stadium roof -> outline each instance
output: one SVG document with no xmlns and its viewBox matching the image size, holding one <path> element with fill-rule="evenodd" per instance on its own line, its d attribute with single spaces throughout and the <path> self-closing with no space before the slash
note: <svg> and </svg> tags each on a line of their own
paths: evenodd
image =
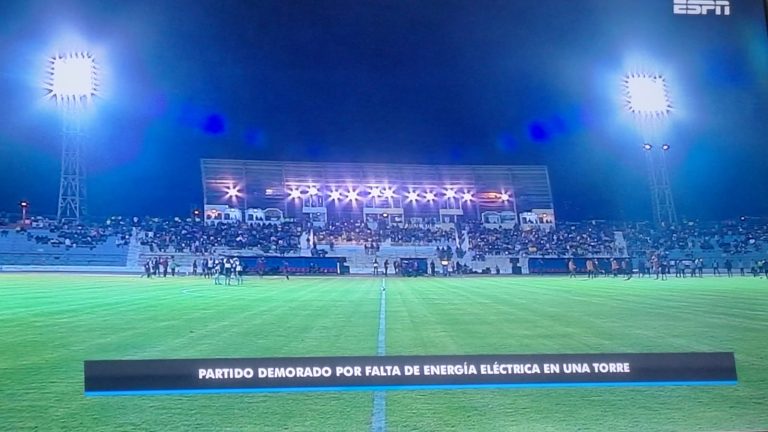
<svg viewBox="0 0 768 432">
<path fill-rule="evenodd" d="M 447 187 L 478 192 L 507 190 L 512 192 L 521 211 L 534 208 L 549 209 L 553 207 L 548 171 L 546 166 L 532 165 L 519 166 L 503 165 L 431 165 L 364 163 L 288 162 L 210 159 L 201 159 L 201 165 L 205 204 L 226 204 L 226 191 L 236 186 L 252 207 L 266 205 L 260 202 L 267 199 L 272 205 L 287 198 L 291 188 L 315 186 L 319 188 L 389 186 L 404 189 L 440 190 Z"/>
</svg>

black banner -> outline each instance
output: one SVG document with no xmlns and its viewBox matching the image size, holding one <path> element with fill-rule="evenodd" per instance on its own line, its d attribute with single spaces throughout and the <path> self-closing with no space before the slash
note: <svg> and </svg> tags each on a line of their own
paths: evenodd
<svg viewBox="0 0 768 432">
<path fill-rule="evenodd" d="M 505 387 L 599 386 L 604 385 L 702 385 L 737 384 L 734 353 L 644 353 L 637 354 L 483 355 L 352 357 L 255 358 L 243 359 L 118 360 L 84 361 L 85 394 L 92 395 L 247 392 L 427 389 Z"/>
</svg>

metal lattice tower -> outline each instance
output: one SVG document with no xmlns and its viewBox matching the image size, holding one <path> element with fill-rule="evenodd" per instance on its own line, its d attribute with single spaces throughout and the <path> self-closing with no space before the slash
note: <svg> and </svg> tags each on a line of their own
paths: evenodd
<svg viewBox="0 0 768 432">
<path fill-rule="evenodd" d="M 86 139 L 86 132 L 78 114 L 78 108 L 74 106 L 69 106 L 62 109 L 62 155 L 57 219 L 61 221 L 80 221 L 87 213 L 87 196 L 85 167 L 82 159 L 83 145 Z"/>
<path fill-rule="evenodd" d="M 94 96 L 98 95 L 99 83 L 97 75 L 98 69 L 93 55 L 85 51 L 75 51 L 69 53 L 53 55 L 49 60 L 48 79 L 44 84 L 48 92 L 48 97 L 56 101 L 62 115 L 62 156 L 57 219 L 61 221 L 80 221 L 87 214 L 85 173 L 83 156 L 86 133 L 84 118 Z"/>
<path fill-rule="evenodd" d="M 654 149 L 648 145 L 645 149 L 648 174 L 650 185 L 652 207 L 654 222 L 657 226 L 665 225 L 668 226 L 677 224 L 677 215 L 668 174 L 666 159 L 666 153 L 669 148 L 663 149 Z"/>
</svg>

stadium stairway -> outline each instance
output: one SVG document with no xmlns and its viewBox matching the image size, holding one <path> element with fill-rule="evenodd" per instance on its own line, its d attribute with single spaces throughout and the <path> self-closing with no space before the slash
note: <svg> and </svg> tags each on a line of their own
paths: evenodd
<svg viewBox="0 0 768 432">
<path fill-rule="evenodd" d="M 379 266 L 379 270 L 383 273 L 383 264 L 385 260 L 392 261 L 403 258 L 425 258 L 429 261 L 437 259 L 434 246 L 393 246 L 388 243 L 382 243 L 379 252 L 375 255 L 368 254 L 363 246 L 353 245 L 341 245 L 337 246 L 331 256 L 342 256 L 346 258 L 352 274 L 372 274 L 374 269 L 373 260 L 378 258 Z"/>
<path fill-rule="evenodd" d="M 143 270 L 142 263 L 143 263 L 140 259 L 140 255 L 142 251 L 142 247 L 139 241 L 136 230 L 131 237 L 128 249 L 127 257 L 126 270 L 131 271 L 141 272 Z"/>
</svg>

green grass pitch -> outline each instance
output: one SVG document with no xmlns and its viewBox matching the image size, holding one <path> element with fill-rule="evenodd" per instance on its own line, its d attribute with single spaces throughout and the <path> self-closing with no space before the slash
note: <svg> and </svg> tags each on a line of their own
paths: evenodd
<svg viewBox="0 0 768 432">
<path fill-rule="evenodd" d="M 243 286 L 219 287 L 206 280 L 188 277 L 163 280 L 121 276 L 0 274 L 0 430 L 173 431 L 369 431 L 373 402 L 371 392 L 163 396 L 84 397 L 82 363 L 86 359 L 133 359 L 227 357 L 376 355 L 381 279 L 367 278 L 248 278 Z M 667 281 L 506 277 L 502 278 L 391 278 L 387 281 L 386 346 L 387 354 L 468 354 L 735 351 L 740 384 L 726 387 L 646 387 L 417 391 L 386 392 L 386 422 L 389 431 L 616 431 L 763 430 L 768 428 L 768 280 L 748 278 L 671 279 Z"/>
</svg>

